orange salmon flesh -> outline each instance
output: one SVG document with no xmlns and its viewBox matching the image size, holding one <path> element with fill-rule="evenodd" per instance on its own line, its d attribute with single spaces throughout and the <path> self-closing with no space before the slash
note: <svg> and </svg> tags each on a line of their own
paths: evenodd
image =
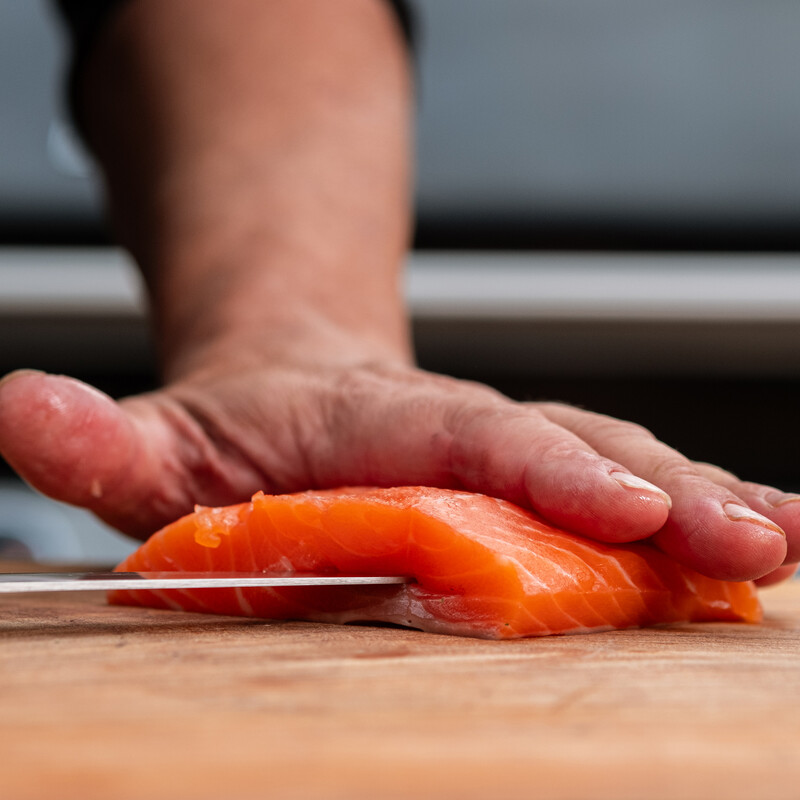
<svg viewBox="0 0 800 800">
<path fill-rule="evenodd" d="M 220 508 L 201 508 L 160 530 L 116 568 L 121 571 L 260 571 L 285 575 L 300 572 L 326 574 L 408 575 L 416 582 L 404 585 L 374 586 L 210 589 L 112 592 L 108 598 L 114 603 L 279 620 L 310 620 L 335 623 L 388 622 L 431 632 L 498 639 L 585 632 L 693 621 L 760 621 L 762 613 L 754 584 L 717 581 L 686 568 L 647 544 L 605 545 L 558 530 L 531 513 L 508 502 L 478 494 L 425 487 L 349 488 L 282 495 L 255 494 L 251 502 Z"/>
</svg>

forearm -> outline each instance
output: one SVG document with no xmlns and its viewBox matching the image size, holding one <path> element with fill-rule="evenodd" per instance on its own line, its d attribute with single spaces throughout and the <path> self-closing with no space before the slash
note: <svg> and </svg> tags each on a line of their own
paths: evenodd
<svg viewBox="0 0 800 800">
<path fill-rule="evenodd" d="M 113 218 L 122 240 L 143 267 L 150 287 L 168 376 L 177 377 L 218 352 L 275 361 L 409 359 L 409 346 L 398 275 L 409 236 L 410 83 L 404 42 L 392 13 L 380 0 L 232 0 L 133 0 L 106 30 L 88 62 L 82 86 L 84 117 L 90 143 L 104 168 Z"/>
</svg>

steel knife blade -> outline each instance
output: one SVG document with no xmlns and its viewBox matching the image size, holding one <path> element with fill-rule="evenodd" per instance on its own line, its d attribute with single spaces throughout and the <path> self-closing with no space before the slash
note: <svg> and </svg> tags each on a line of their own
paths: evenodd
<svg viewBox="0 0 800 800">
<path fill-rule="evenodd" d="M 92 572 L 70 573 L 0 573 L 0 594 L 35 592 L 134 590 L 199 588 L 326 586 L 377 585 L 405 584 L 411 582 L 411 578 L 400 576 L 322 575 L 305 573 L 283 574 L 278 575 L 260 572 Z"/>
</svg>

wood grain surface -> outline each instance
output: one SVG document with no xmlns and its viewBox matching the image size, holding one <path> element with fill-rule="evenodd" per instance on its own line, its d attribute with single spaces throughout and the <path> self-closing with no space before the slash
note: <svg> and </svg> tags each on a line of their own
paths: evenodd
<svg viewBox="0 0 800 800">
<path fill-rule="evenodd" d="M 764 591 L 767 619 L 762 625 L 708 624 L 504 642 L 488 642 L 391 628 L 267 622 L 108 606 L 99 594 L 7 596 L 0 598 L 0 795 L 6 800 L 29 798 L 171 798 L 460 798 L 795 798 L 800 796 L 800 582 Z"/>
</svg>

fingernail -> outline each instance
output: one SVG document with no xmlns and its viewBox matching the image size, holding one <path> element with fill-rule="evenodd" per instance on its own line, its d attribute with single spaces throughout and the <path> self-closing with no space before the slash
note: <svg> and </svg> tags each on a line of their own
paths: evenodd
<svg viewBox="0 0 800 800">
<path fill-rule="evenodd" d="M 660 488 L 641 478 L 632 474 L 614 471 L 609 474 L 616 482 L 625 487 L 655 494 L 662 498 L 669 508 L 673 505 L 670 496 Z"/>
<path fill-rule="evenodd" d="M 787 494 L 781 493 L 775 501 L 770 500 L 770 504 L 774 507 L 782 506 L 782 505 L 794 502 L 800 501 L 800 495 L 794 494 Z"/>
<path fill-rule="evenodd" d="M 728 502 L 723 505 L 723 511 L 728 518 L 733 521 L 748 521 L 760 525 L 780 534 L 785 537 L 785 532 L 771 520 L 747 507 L 733 502 Z"/>
</svg>

